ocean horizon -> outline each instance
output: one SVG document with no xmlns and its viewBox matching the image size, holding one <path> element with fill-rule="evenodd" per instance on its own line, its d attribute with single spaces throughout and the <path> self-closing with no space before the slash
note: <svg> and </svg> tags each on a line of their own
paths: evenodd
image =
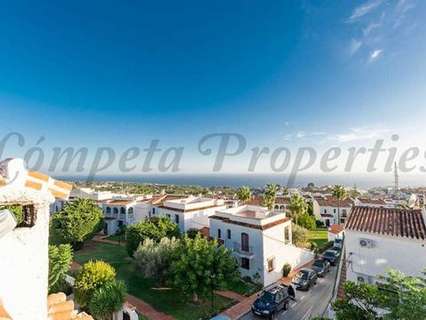
<svg viewBox="0 0 426 320">
<path fill-rule="evenodd" d="M 206 187 L 222 186 L 237 187 L 245 185 L 254 188 L 260 188 L 269 183 L 273 183 L 285 186 L 288 186 L 288 175 L 276 174 L 151 174 L 147 175 L 99 175 L 89 180 L 104 182 L 108 181 L 115 182 L 143 183 L 150 184 L 194 185 Z M 318 186 L 340 184 L 350 187 L 356 186 L 357 188 L 366 189 L 376 187 L 388 187 L 393 186 L 394 179 L 392 174 L 372 174 L 368 175 L 354 174 L 328 175 L 315 175 L 301 175 L 297 176 L 294 184 L 288 187 L 300 187 L 305 186 L 311 182 Z M 409 175 L 400 177 L 400 187 L 415 187 L 426 186 L 424 176 L 420 175 Z M 88 181 L 88 176 L 64 176 L 58 177 L 65 180 L 80 181 Z"/>
</svg>

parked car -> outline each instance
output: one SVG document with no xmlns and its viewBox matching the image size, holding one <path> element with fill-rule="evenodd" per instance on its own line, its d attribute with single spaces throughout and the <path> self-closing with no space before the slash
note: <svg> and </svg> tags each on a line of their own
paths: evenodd
<svg viewBox="0 0 426 320">
<path fill-rule="evenodd" d="M 251 308 L 253 314 L 270 319 L 272 319 L 276 316 L 279 311 L 288 309 L 290 297 L 289 294 L 289 287 L 282 285 L 278 285 L 273 287 L 262 292 L 260 296 L 256 299 Z"/>
<path fill-rule="evenodd" d="M 312 269 L 317 273 L 318 277 L 324 277 L 326 273 L 328 273 L 330 270 L 330 262 L 326 260 L 321 258 L 322 259 L 316 259 L 313 264 Z"/>
<path fill-rule="evenodd" d="M 336 248 L 340 250 L 343 248 L 343 240 L 339 238 L 337 238 L 334 240 L 333 247 L 334 248 Z"/>
<path fill-rule="evenodd" d="M 337 264 L 340 254 L 340 252 L 335 250 L 330 249 L 325 251 L 322 257 L 326 260 L 330 262 L 331 266 L 335 266 Z"/>
<path fill-rule="evenodd" d="M 317 283 L 317 278 L 318 278 L 317 274 L 314 270 L 306 268 L 302 268 L 298 273 L 293 280 L 294 286 L 295 284 L 296 289 L 303 290 L 307 290 L 311 287 Z"/>
</svg>

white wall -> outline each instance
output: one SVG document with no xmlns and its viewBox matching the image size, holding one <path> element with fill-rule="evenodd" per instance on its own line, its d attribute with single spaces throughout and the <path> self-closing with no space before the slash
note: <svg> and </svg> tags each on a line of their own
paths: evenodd
<svg viewBox="0 0 426 320">
<path fill-rule="evenodd" d="M 49 206 L 48 204 L 38 210 L 36 224 L 30 228 L 18 228 L 8 234 L 4 237 L 0 239 L 0 298 L 8 312 L 14 320 L 47 320 L 47 306 L 48 262 L 48 232 Z"/>
<path fill-rule="evenodd" d="M 347 280 L 356 281 L 358 274 L 372 277 L 372 281 L 378 275 L 383 275 L 389 267 L 410 275 L 420 275 L 421 271 L 426 267 L 426 241 L 410 240 L 401 238 L 391 237 L 359 232 L 350 230 L 345 230 L 345 243 L 347 258 L 351 262 L 347 267 Z M 359 245 L 360 238 L 373 240 L 376 245 L 372 248 L 366 248 Z"/>
</svg>

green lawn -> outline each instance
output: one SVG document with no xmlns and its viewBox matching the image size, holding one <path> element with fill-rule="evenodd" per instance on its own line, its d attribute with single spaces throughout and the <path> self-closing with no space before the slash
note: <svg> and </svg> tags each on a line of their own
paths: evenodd
<svg viewBox="0 0 426 320">
<path fill-rule="evenodd" d="M 125 234 L 120 234 L 122 235 L 112 235 L 107 237 L 106 239 L 114 241 L 125 242 Z"/>
<path fill-rule="evenodd" d="M 326 228 L 322 228 L 322 229 L 309 230 L 308 234 L 309 238 L 309 241 L 313 242 L 317 244 L 318 248 L 323 248 L 327 245 L 328 241 L 328 232 Z"/>
<path fill-rule="evenodd" d="M 246 281 L 242 279 L 238 279 L 238 280 L 230 284 L 229 285 L 227 289 L 238 293 L 242 295 L 249 296 L 258 291 L 261 290 L 262 287 L 251 282 Z"/>
<path fill-rule="evenodd" d="M 123 280 L 126 284 L 129 293 L 144 300 L 158 310 L 169 314 L 178 319 L 187 320 L 208 319 L 214 313 L 218 312 L 233 304 L 233 301 L 219 296 L 215 296 L 215 307 L 213 311 L 209 302 L 194 304 L 183 299 L 182 294 L 174 290 L 156 288 L 156 284 L 153 280 L 142 277 L 135 267 L 131 259 L 127 255 L 125 247 L 117 245 L 105 243 L 98 243 L 90 242 L 86 247 L 79 251 L 75 252 L 75 260 L 81 264 L 91 260 L 103 260 L 111 264 L 117 270 L 117 278 Z"/>
</svg>

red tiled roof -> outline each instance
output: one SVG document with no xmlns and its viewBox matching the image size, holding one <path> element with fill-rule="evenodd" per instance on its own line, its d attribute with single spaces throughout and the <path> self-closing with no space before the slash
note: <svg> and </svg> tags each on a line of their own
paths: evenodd
<svg viewBox="0 0 426 320">
<path fill-rule="evenodd" d="M 131 199 L 126 200 L 122 199 L 118 199 L 114 200 L 108 201 L 108 205 L 126 205 L 131 203 L 135 201 L 133 200 L 129 200 Z"/>
<path fill-rule="evenodd" d="M 352 211 L 346 223 L 346 229 L 364 232 L 381 234 L 391 236 L 402 237 L 426 240 L 426 225 L 421 210 L 405 209 L 398 209 L 378 207 L 374 207 L 356 206 Z"/>
<path fill-rule="evenodd" d="M 335 234 L 338 234 L 344 230 L 344 225 L 342 224 L 333 224 L 328 228 L 328 232 Z"/>
<path fill-rule="evenodd" d="M 320 206 L 337 207 L 335 208 L 339 207 L 339 202 L 337 198 L 333 197 L 315 197 L 315 199 L 318 203 Z M 344 199 L 340 200 L 340 208 L 350 207 L 353 205 L 353 201 L 349 198 Z"/>
<path fill-rule="evenodd" d="M 382 199 L 374 199 L 362 198 L 358 198 L 359 201 L 364 204 L 368 204 L 381 205 L 386 205 L 386 202 Z"/>
</svg>

